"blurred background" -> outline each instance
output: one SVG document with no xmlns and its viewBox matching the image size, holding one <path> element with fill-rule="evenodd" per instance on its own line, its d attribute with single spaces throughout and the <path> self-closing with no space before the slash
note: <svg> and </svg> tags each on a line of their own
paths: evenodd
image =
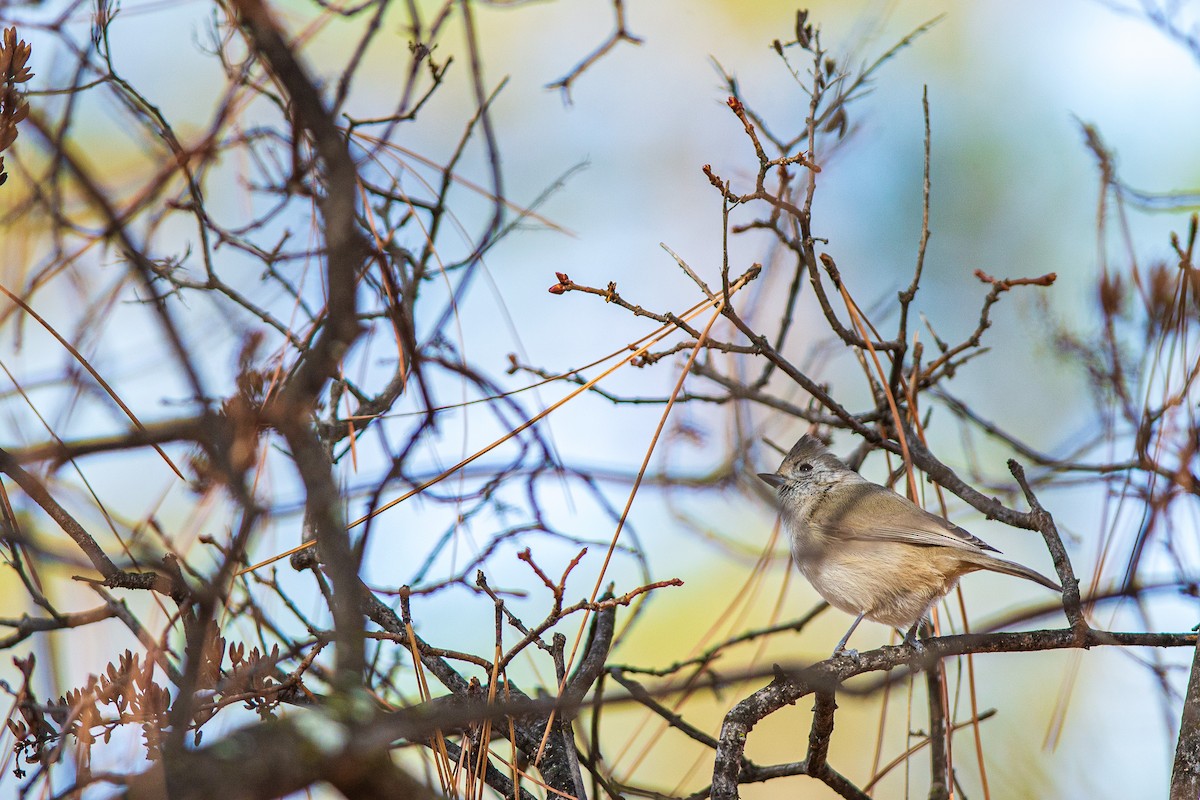
<svg viewBox="0 0 1200 800">
<path fill-rule="evenodd" d="M 1097 231 L 1104 185 L 1082 126 L 1093 126 L 1113 154 L 1123 183 L 1152 195 L 1200 187 L 1200 54 L 1152 22 L 1141 6 L 1082 1 L 842 2 L 809 3 L 823 42 L 845 65 L 869 64 L 926 23 L 935 23 L 876 71 L 869 94 L 851 107 L 850 136 L 817 175 L 812 225 L 864 309 L 888 302 L 910 281 L 922 227 L 923 95 L 927 93 L 931 128 L 931 236 L 917 308 L 940 338 L 958 342 L 976 326 L 986 290 L 973 271 L 1001 277 L 1059 276 L 1052 288 L 1010 292 L 994 310 L 984 341 L 993 351 L 958 371 L 946 388 L 980 414 L 1044 453 L 1067 453 L 1094 433 L 1094 395 L 1082 362 L 1061 347 L 1060 331 L 1097 338 L 1096 282 L 1103 267 L 1119 272 L 1171 256 L 1169 235 L 1186 230 L 1190 205 L 1169 200 L 1131 207 L 1104 234 Z M 748 192 L 757 165 L 741 124 L 728 108 L 724 71 L 770 126 L 789 134 L 803 125 L 808 98 L 770 42 L 794 38 L 795 3 L 630 0 L 626 26 L 642 43 L 619 43 L 563 90 L 551 88 L 612 31 L 612 4 L 599 0 L 476 4 L 485 81 L 504 84 L 491 106 L 508 199 L 541 215 L 487 252 L 482 273 L 455 303 L 452 348 L 485 368 L 503 389 L 526 386 L 530 375 L 506 373 L 511 360 L 556 374 L 583 365 L 648 333 L 654 324 L 583 294 L 550 295 L 557 271 L 591 287 L 614 282 L 624 298 L 649 309 L 682 311 L 702 299 L 663 244 L 716 286 L 722 259 L 722 204 L 702 165 Z M 694 488 L 644 486 L 634 501 L 625 534 L 645 559 L 619 554 L 605 575 L 621 593 L 649 580 L 681 577 L 684 586 L 654 591 L 609 660 L 644 667 L 667 667 L 734 633 L 801 616 L 819 600 L 788 564 L 768 496 L 749 481 L 705 482 L 728 465 L 736 420 L 726 407 L 693 402 L 676 408 L 647 474 L 693 478 Z M 998 711 L 981 725 L 991 797 L 1152 797 L 1166 790 L 1189 654 L 1103 650 L 980 656 L 974 661 L 979 708 Z M 96 248 L 41 286 L 30 302 L 54 327 L 66 332 L 144 421 L 169 418 L 186 402 L 186 389 L 115 251 Z M 599 498 L 622 507 L 663 407 L 622 405 L 585 393 L 541 424 L 561 460 L 600 478 L 599 496 L 542 483 L 540 507 L 590 548 L 568 585 L 570 599 L 590 593 L 615 524 Z M 123 2 L 109 32 L 120 70 L 186 141 L 206 130 L 225 84 L 211 49 L 213 6 L 194 2 Z M 124 430 L 112 404 L 65 389 L 56 379 L 78 365 L 43 329 L 10 315 L 0 333 L 9 386 L 3 387 L 3 446 L 12 450 L 44 441 L 47 426 L 64 439 Z M 121 520 L 153 519 L 187 543 L 225 527 L 220 499 L 190 491 L 151 453 L 120 453 L 83 460 L 81 475 L 58 476 L 82 498 L 90 490 Z M 458 526 L 453 509 L 417 498 L 376 520 L 365 573 L 371 583 L 402 585 L 418 572 L 454 572 L 476 556 L 503 515 L 486 514 Z M 606 755 L 624 777 L 678 796 L 707 786 L 712 770 L 705 750 L 632 708 L 613 712 Z M 924 707 L 899 687 L 889 697 L 841 700 L 830 762 L 860 782 L 902 750 Z M 401 168 L 415 185 L 451 158 L 474 103 L 456 15 L 437 55 L 457 61 L 405 137 Z M 1084 581 L 1114 586 L 1125 564 L 1100 565 L 1101 542 L 1126 543 L 1136 528 L 1098 487 L 1063 487 L 1044 493 Z M 115 191 L 141 186 L 152 172 L 145 142 L 104 99 L 84 97 L 70 135 L 76 148 Z M 0 14 L 33 45 L 31 105 L 66 102 L 42 91 L 70 84 L 75 63 L 49 28 L 74 27 L 84 43 L 97 9 L 83 4 L 8 4 Z M 181 303 L 179 317 L 214 393 L 230 392 L 245 337 L 263 324 L 200 298 Z M 380 116 L 392 104 L 407 33 L 386 15 L 342 108 L 350 120 Z M 25 643 L 59 693 L 78 685 L 134 639 L 106 622 L 57 650 L 52 637 Z M 491 600 L 455 589 L 412 601 L 426 634 L 444 647 L 470 649 L 492 636 Z M 851 407 L 871 400 L 857 363 L 823 344 L 829 333 L 813 306 L 798 319 L 791 356 Z M 320 10 L 293 0 L 271 6 L 290 31 L 312 30 L 303 57 L 332 87 L 366 19 L 315 24 Z M 933 415 L 931 449 L 987 493 L 1010 483 L 1003 463 L 1015 454 L 993 441 L 965 439 L 951 418 Z M 722 662 L 719 669 L 806 663 L 825 657 L 850 620 L 831 610 L 806 629 Z M 415 454 L 433 475 L 504 433 L 494 416 L 467 406 L 442 413 L 439 444 Z M 1000 576 L 974 575 L 962 587 L 972 628 L 1011 610 L 1048 604 L 1040 588 Z M 263 474 L 273 516 L 251 553 L 264 559 L 299 541 L 301 493 L 290 472 Z M 803 702 L 755 727 L 746 752 L 761 764 L 802 758 L 811 710 Z M 1187 630 L 1195 624 L 1196 604 L 1163 596 L 1148 607 L 1104 606 L 1095 621 L 1116 630 Z M 950 517 L 1025 565 L 1050 573 L 1050 560 L 1038 536 L 988 522 L 959 502 Z M 259 210 L 243 189 L 253 183 L 254 165 L 229 160 L 209 177 L 207 205 L 230 224 Z M 16 293 L 29 285 L 48 246 L 32 224 L 0 240 L 0 281 Z M 665 397 L 678 378 L 685 353 L 644 369 L 622 369 L 602 386 L 624 397 Z M 764 309 L 790 277 L 771 273 L 773 252 L 763 235 L 730 237 L 732 273 L 764 262 L 764 277 L 751 291 Z M 513 543 L 486 563 L 492 585 L 526 592 L 530 609 L 545 606 Z M 343 475 L 356 519 L 385 457 L 364 447 Z M 688 699 L 690 719 L 715 733 L 726 710 L 760 684 Z M 194 229 L 168 219 L 138 234 L 185 263 L 196 247 Z M 928 771 L 918 755 L 880 780 L 875 797 L 922 795 Z M 21 176 L 39 162 L 22 133 L 0 201 L 10 218 L 21 210 Z M 786 448 L 805 429 L 759 408 L 737 423 Z M 746 797 L 833 797 L 820 783 L 800 777 L 744 788 Z M 981 796 L 970 728 L 953 739 L 964 797 Z M 31 612 L 20 584 L 0 571 L 2 617 Z M 557 576 L 579 548 L 553 541 L 536 550 L 540 565 Z M 464 152 L 457 174 L 487 186 L 487 159 L 475 140 Z M 477 227 L 491 209 L 463 188 L 457 213 L 465 230 Z M 1185 563 L 1196 551 L 1196 519 L 1178 518 L 1173 541 Z M 311 218 L 291 213 L 272 223 L 297 241 L 315 235 Z M 747 457 L 749 472 L 775 470 L 779 456 L 765 446 Z M 855 637 L 860 650 L 890 641 L 881 626 L 865 625 Z M 1148 577 L 1169 569 L 1167 554 L 1151 545 L 1141 568 Z M 561 398 L 567 386 L 539 387 L 532 410 Z M 447 406 L 469 399 L 448 382 L 434 388 Z M 102 333 L 92 324 L 99 295 L 107 296 Z M 1020 624 L 1061 627 L 1061 612 Z M 366 375 L 387 348 L 379 347 L 358 365 Z M 1185 4 L 1176 11 L 1180 31 L 1195 23 Z M 869 460 L 863 473 L 882 481 L 883 465 Z M 261 276 L 248 270 L 233 281 L 257 287 Z M 451 238 L 440 243 L 447 261 L 460 257 Z M 857 444 L 845 435 L 833 447 L 844 455 Z M 289 302 L 282 292 L 263 301 L 272 308 Z M 269 109 L 248 108 L 244 128 Z M 19 785 L 6 771 L 0 794 Z"/>
</svg>

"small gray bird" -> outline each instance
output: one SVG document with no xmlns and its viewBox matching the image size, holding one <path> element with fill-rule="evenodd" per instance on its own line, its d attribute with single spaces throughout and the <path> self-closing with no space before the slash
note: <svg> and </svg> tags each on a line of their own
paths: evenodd
<svg viewBox="0 0 1200 800">
<path fill-rule="evenodd" d="M 857 618 L 834 650 L 834 656 L 842 651 L 857 626 L 865 618 L 906 631 L 905 642 L 918 646 L 914 634 L 933 604 L 950 592 L 964 574 L 983 569 L 1025 578 L 1061 593 L 1059 584 L 1024 566 L 988 554 L 999 551 L 965 530 L 923 510 L 903 496 L 863 478 L 830 452 L 815 438 L 806 434 L 796 443 L 775 473 L 763 473 L 758 476 L 777 490 L 779 504 L 791 541 L 791 554 L 799 570 L 828 603 Z"/>
</svg>

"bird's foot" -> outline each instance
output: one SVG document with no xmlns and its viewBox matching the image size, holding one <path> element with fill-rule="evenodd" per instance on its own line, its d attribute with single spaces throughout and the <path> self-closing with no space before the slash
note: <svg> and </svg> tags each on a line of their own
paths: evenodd
<svg viewBox="0 0 1200 800">
<path fill-rule="evenodd" d="M 912 656 L 910 663 L 915 673 L 919 672 L 921 668 L 922 663 L 929 652 L 928 648 L 923 642 L 916 638 L 915 632 L 911 632 L 903 639 L 902 646 L 909 646 L 912 650 Z"/>
<path fill-rule="evenodd" d="M 842 656 L 848 658 L 856 665 L 862 661 L 858 650 L 840 646 L 833 652 L 832 657 L 835 658 Z"/>
</svg>

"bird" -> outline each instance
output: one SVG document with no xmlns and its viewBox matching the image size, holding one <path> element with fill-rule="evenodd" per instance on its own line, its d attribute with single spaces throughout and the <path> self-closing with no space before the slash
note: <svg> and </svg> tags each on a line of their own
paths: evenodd
<svg viewBox="0 0 1200 800">
<path fill-rule="evenodd" d="M 776 490 L 778 505 L 789 535 L 792 559 L 801 573 L 828 604 L 856 618 L 832 654 L 841 654 L 858 626 L 865 618 L 906 632 L 904 642 L 919 650 L 916 632 L 933 605 L 955 587 L 962 575 L 983 569 L 1026 579 L 1061 593 L 1061 585 L 1023 565 L 997 557 L 998 550 L 964 529 L 930 513 L 890 489 L 865 479 L 830 452 L 818 438 L 806 434 L 796 442 L 775 473 L 761 473 L 757 476 Z M 856 650 L 846 653 L 857 658 Z"/>
</svg>

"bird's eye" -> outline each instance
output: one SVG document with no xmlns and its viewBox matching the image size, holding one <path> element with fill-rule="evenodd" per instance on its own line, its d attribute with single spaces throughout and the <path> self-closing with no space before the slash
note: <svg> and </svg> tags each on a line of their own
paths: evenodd
<svg viewBox="0 0 1200 800">
<path fill-rule="evenodd" d="M 808 463 L 803 463 L 797 466 L 797 470 L 803 472 L 807 472 L 812 470 L 812 465 Z"/>
</svg>

